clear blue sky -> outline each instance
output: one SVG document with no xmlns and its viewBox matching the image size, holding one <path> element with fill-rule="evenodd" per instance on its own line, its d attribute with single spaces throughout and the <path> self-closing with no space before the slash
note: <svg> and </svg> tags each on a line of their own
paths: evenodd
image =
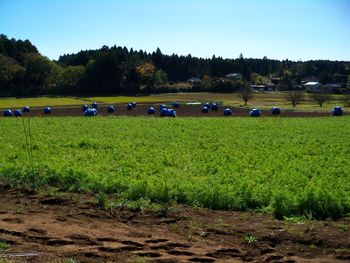
<svg viewBox="0 0 350 263">
<path fill-rule="evenodd" d="M 9 38 L 28 39 L 36 46 L 42 54 L 52 59 L 58 59 L 59 55 L 87 49 L 97 49 L 104 45 L 114 45 L 143 50 L 150 52 L 158 47 L 166 54 L 178 54 L 205 57 L 210 57 L 214 54 L 226 58 L 237 58 L 241 52 L 246 57 L 261 58 L 265 55 L 269 58 L 299 60 L 319 59 L 350 60 L 350 0 L 187 0 L 56 0 L 0 0 L 0 33 L 6 34 Z"/>
</svg>

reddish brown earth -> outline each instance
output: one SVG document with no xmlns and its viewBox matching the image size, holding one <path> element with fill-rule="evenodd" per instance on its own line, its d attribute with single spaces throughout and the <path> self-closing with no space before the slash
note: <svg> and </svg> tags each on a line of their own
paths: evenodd
<svg viewBox="0 0 350 263">
<path fill-rule="evenodd" d="M 62 193 L 50 190 L 43 193 L 5 189 L 0 187 L 0 244 L 8 244 L 7 248 L 0 247 L 0 262 L 152 262 L 157 263 L 185 262 L 350 262 L 350 219 L 343 219 L 336 221 L 311 221 L 304 223 L 293 223 L 277 220 L 268 215 L 250 212 L 221 211 L 177 206 L 167 210 L 168 216 L 162 217 L 159 210 L 140 211 L 123 206 L 105 209 L 98 207 L 96 197 L 91 194 L 82 194 Z"/>
<path fill-rule="evenodd" d="M 98 106 L 98 115 L 107 116 L 142 116 L 159 117 L 159 104 L 155 105 L 150 105 L 155 108 L 156 112 L 154 115 L 147 114 L 147 109 L 151 106 L 149 105 L 138 104 L 135 108 L 131 110 L 127 110 L 125 105 L 119 105 L 115 106 L 116 111 L 113 113 L 107 113 L 107 106 Z M 223 110 L 227 107 L 221 106 L 218 111 L 211 111 L 208 113 L 202 113 L 201 111 L 202 105 L 186 105 L 179 108 L 175 109 L 178 117 L 224 117 Z M 48 116 L 46 117 L 55 116 L 84 116 L 83 112 L 80 107 L 53 107 L 51 114 L 43 114 L 43 108 L 37 108 L 33 109 L 28 113 L 24 113 L 23 116 Z M 262 117 L 328 117 L 332 116 L 331 111 L 327 112 L 317 112 L 295 111 L 290 110 L 288 111 L 282 111 L 280 115 L 272 115 L 269 110 L 264 110 L 262 113 Z M 231 107 L 233 113 L 231 117 L 235 117 L 239 116 L 248 117 L 250 109 L 240 108 L 235 108 Z M 349 115 L 346 112 L 345 115 Z"/>
</svg>

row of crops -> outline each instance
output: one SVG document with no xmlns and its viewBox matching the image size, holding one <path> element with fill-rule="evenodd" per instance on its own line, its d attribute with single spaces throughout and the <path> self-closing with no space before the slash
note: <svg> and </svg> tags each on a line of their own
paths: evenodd
<svg viewBox="0 0 350 263">
<path fill-rule="evenodd" d="M 1 132 L 0 137 L 0 181 L 12 187 L 27 185 L 38 189 L 49 185 L 72 191 L 86 191 L 114 193 L 121 197 L 135 200 L 142 198 L 148 199 L 153 202 L 174 202 L 217 209 L 230 209 L 241 210 L 254 209 L 273 213 L 278 217 L 310 213 L 316 218 L 338 218 L 350 213 L 350 139 L 350 117 L 328 118 L 233 118 L 141 118 L 114 117 L 106 118 L 63 117 L 65 118 L 4 118 L 0 119 Z"/>
<path fill-rule="evenodd" d="M 161 117 L 167 116 L 172 117 L 176 117 L 176 111 L 180 106 L 180 104 L 176 102 L 172 103 L 172 108 L 168 106 L 163 104 L 159 106 L 159 113 Z M 82 106 L 82 111 L 85 116 L 97 116 L 98 112 L 98 104 L 94 101 L 91 106 L 85 105 Z M 2 114 L 6 117 L 10 117 L 12 116 L 21 117 L 23 113 L 31 111 L 29 106 L 24 106 L 23 110 L 17 109 L 14 112 L 10 109 L 5 110 Z M 205 103 L 202 105 L 201 112 L 204 114 L 208 113 L 211 111 L 219 111 L 219 106 L 215 103 Z M 343 109 L 339 106 L 337 106 L 332 109 L 332 116 L 343 116 Z M 253 108 L 248 114 L 252 117 L 260 117 L 262 113 L 261 109 L 257 109 Z M 278 107 L 272 107 L 270 111 L 272 115 L 278 115 L 281 113 L 281 109 Z M 136 106 L 136 102 L 131 102 L 126 105 L 126 109 L 129 111 L 133 110 Z M 223 109 L 223 116 L 229 116 L 233 114 L 232 109 L 228 108 Z M 156 109 L 154 107 L 150 107 L 146 110 L 149 115 L 153 115 L 156 113 Z M 43 110 L 43 114 L 51 114 L 53 108 L 49 107 L 45 107 Z M 111 105 L 107 107 L 107 113 L 114 113 L 117 109 Z"/>
</svg>

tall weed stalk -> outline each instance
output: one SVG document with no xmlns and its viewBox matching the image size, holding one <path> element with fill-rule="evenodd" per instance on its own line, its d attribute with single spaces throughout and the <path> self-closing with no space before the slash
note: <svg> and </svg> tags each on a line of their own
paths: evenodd
<svg viewBox="0 0 350 263">
<path fill-rule="evenodd" d="M 31 176 L 34 178 L 34 170 L 33 151 L 32 136 L 31 131 L 30 118 L 27 118 L 27 123 L 23 118 L 22 121 L 24 134 L 26 145 L 31 172 Z"/>
</svg>

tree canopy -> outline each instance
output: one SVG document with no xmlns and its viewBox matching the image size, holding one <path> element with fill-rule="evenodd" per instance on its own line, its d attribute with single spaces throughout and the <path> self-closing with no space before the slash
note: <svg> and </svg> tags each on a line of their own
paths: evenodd
<svg viewBox="0 0 350 263">
<path fill-rule="evenodd" d="M 265 84 L 274 78 L 280 79 L 279 88 L 283 90 L 291 90 L 304 79 L 318 79 L 322 84 L 332 82 L 341 83 L 345 89 L 350 71 L 350 62 L 341 61 L 315 60 L 303 62 L 286 60 L 280 61 L 265 57 L 261 59 L 245 58 L 241 53 L 238 58 L 228 59 L 214 56 L 210 58 L 197 58 L 190 55 L 185 56 L 176 54 L 168 55 L 163 54 L 159 48 L 151 53 L 118 46 L 104 46 L 96 50 L 83 50 L 74 54 L 65 54 L 59 57 L 58 61 L 52 61 L 40 54 L 35 46 L 28 40 L 21 40 L 9 39 L 4 35 L 0 35 L 0 96 L 19 96 L 49 94 L 99 95 L 148 93 L 172 90 L 171 86 L 175 83 L 184 82 L 193 77 L 197 77 L 203 80 L 200 84 L 192 85 L 191 91 L 231 92 L 239 90 L 249 82 L 253 84 Z M 230 73 L 241 73 L 244 80 L 231 80 L 224 77 Z"/>
</svg>

